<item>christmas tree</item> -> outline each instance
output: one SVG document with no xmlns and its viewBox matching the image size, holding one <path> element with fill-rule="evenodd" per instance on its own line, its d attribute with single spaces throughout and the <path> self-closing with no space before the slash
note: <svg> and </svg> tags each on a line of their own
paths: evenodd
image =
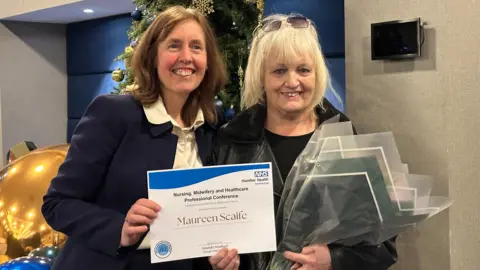
<svg viewBox="0 0 480 270">
<path fill-rule="evenodd" d="M 130 65 L 131 58 L 141 36 L 153 21 L 156 15 L 160 12 L 173 5 L 181 5 L 187 8 L 194 8 L 206 15 L 211 25 L 215 32 L 222 54 L 230 75 L 228 83 L 223 91 L 219 93 L 218 98 L 216 102 L 218 106 L 222 106 L 229 111 L 232 107 L 238 111 L 240 99 L 239 96 L 243 81 L 243 71 L 248 60 L 249 46 L 253 32 L 259 23 L 263 15 L 263 0 L 132 0 L 137 7 L 132 13 L 133 24 L 128 32 L 128 37 L 131 43 L 125 49 L 124 53 L 118 56 L 116 60 L 125 62 L 126 70 L 122 70 L 118 69 L 113 72 L 112 78 L 119 83 L 114 92 L 119 94 L 130 91 L 134 88 L 134 80 Z"/>
</svg>

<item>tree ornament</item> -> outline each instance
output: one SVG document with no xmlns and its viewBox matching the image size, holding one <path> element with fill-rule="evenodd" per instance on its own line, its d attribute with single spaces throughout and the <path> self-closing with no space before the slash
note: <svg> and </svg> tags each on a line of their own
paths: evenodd
<svg viewBox="0 0 480 270">
<path fill-rule="evenodd" d="M 143 16 L 142 11 L 138 9 L 134 9 L 136 10 L 132 11 L 131 16 L 133 20 L 137 21 L 141 21 Z"/>
<path fill-rule="evenodd" d="M 257 9 L 259 10 L 258 19 L 259 24 L 262 21 L 264 8 L 264 0 L 257 0 Z"/>
<path fill-rule="evenodd" d="M 232 120 L 235 117 L 236 113 L 233 107 L 235 106 L 231 105 L 230 108 L 225 111 L 224 116 L 225 120 L 228 121 Z"/>
<path fill-rule="evenodd" d="M 243 89 L 243 85 L 244 73 L 243 69 L 241 65 L 239 65 L 238 72 L 239 79 L 240 89 Z"/>
<path fill-rule="evenodd" d="M 231 30 L 236 31 L 238 30 L 238 27 L 235 22 L 232 23 L 233 27 L 232 25 Z"/>
<path fill-rule="evenodd" d="M 194 9 L 196 9 L 205 15 L 207 15 L 214 12 L 213 4 L 213 0 L 192 0 L 192 5 Z"/>
<path fill-rule="evenodd" d="M 125 75 L 124 71 L 119 68 L 118 68 L 112 72 L 112 79 L 116 82 L 120 82 L 124 80 L 125 76 Z"/>
<path fill-rule="evenodd" d="M 131 67 L 131 65 L 132 57 L 128 57 L 124 59 L 124 62 L 127 69 L 130 69 Z"/>
<path fill-rule="evenodd" d="M 127 46 L 125 49 L 125 53 L 127 54 L 131 54 L 135 51 L 134 50 L 132 46 Z"/>
<path fill-rule="evenodd" d="M 131 40 L 130 47 L 135 48 L 136 48 L 136 47 L 138 44 L 138 39 L 134 39 L 132 42 Z"/>
<path fill-rule="evenodd" d="M 215 105 L 218 107 L 222 107 L 223 106 L 223 102 L 219 99 L 218 98 L 216 95 L 215 100 Z"/>
</svg>

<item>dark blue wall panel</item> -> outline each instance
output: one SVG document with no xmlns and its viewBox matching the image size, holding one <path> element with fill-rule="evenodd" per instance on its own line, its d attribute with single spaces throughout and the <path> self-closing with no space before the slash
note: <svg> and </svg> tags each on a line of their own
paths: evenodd
<svg viewBox="0 0 480 270">
<path fill-rule="evenodd" d="M 113 60 L 123 52 L 128 42 L 127 32 L 132 23 L 131 17 L 126 15 L 119 16 L 70 24 L 67 26 L 67 71 L 69 75 L 74 75 L 98 73 L 102 73 L 112 71 L 118 67 L 123 68 L 123 62 Z"/>
<path fill-rule="evenodd" d="M 111 73 L 105 73 L 101 74 L 96 74 L 76 76 L 69 76 L 68 83 L 68 112 L 69 118 L 81 118 L 86 108 L 93 99 L 97 96 L 103 94 L 107 94 L 111 92 L 117 84 L 116 82 L 111 79 Z"/>
<path fill-rule="evenodd" d="M 114 59 L 124 51 L 129 42 L 127 32 L 131 26 L 132 20 L 129 15 L 116 16 L 70 24 L 67 27 L 67 61 L 68 83 L 68 122 L 67 141 L 70 141 L 71 135 L 86 108 L 93 98 L 101 94 L 106 94 L 111 92 L 117 84 L 111 78 L 111 72 L 117 68 L 125 69 L 123 61 L 115 61 Z"/>
<path fill-rule="evenodd" d="M 344 0 L 265 0 L 264 13 L 266 16 L 276 13 L 280 13 L 289 14 L 293 12 L 299 13 L 309 18 L 314 22 L 319 33 L 319 36 L 323 51 L 328 56 L 332 55 L 339 56 L 343 56 L 345 51 L 344 22 Z"/>
</svg>

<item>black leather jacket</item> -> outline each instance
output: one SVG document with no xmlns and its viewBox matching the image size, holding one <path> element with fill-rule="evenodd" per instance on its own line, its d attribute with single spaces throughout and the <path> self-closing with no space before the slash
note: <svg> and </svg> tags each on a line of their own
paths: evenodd
<svg viewBox="0 0 480 270">
<path fill-rule="evenodd" d="M 274 158 L 273 154 L 264 136 L 264 126 L 266 114 L 266 109 L 264 105 L 259 104 L 242 112 L 227 124 L 220 128 L 214 149 L 213 162 L 219 165 L 261 162 L 272 162 L 272 166 L 275 210 L 277 215 L 278 213 L 283 188 L 283 180 Z M 397 256 L 395 238 L 385 242 L 378 246 L 373 246 L 359 245 L 351 247 L 333 244 L 329 245 L 332 262 L 332 270 L 382 270 L 387 269 L 396 262 Z M 263 270 L 268 268 L 272 253 L 256 253 L 256 254 L 241 255 L 240 269 L 251 270 Z M 329 102 L 324 100 L 324 110 L 317 106 L 316 110 L 321 122 L 340 114 L 340 121 L 349 121 L 347 117 L 333 107 Z M 277 242 L 281 239 L 279 232 L 281 232 L 281 223 L 277 218 Z"/>
</svg>

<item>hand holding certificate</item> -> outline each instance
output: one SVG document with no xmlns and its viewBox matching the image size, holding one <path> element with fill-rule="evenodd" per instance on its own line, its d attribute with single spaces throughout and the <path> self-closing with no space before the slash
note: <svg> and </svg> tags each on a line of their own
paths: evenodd
<svg viewBox="0 0 480 270">
<path fill-rule="evenodd" d="M 149 199 L 159 204 L 162 208 L 154 222 L 150 227 L 151 257 L 152 263 L 162 262 L 215 255 L 221 248 L 235 248 L 240 253 L 249 253 L 271 251 L 276 251 L 276 240 L 271 163 L 266 163 L 231 165 L 186 169 L 155 171 L 148 172 L 148 185 Z"/>
<path fill-rule="evenodd" d="M 131 246 L 138 242 L 141 237 L 148 229 L 147 225 L 151 224 L 156 217 L 158 212 L 161 210 L 160 206 L 154 202 L 146 199 L 139 199 L 129 210 L 122 228 L 121 240 L 120 241 L 120 246 L 126 247 Z"/>
</svg>

